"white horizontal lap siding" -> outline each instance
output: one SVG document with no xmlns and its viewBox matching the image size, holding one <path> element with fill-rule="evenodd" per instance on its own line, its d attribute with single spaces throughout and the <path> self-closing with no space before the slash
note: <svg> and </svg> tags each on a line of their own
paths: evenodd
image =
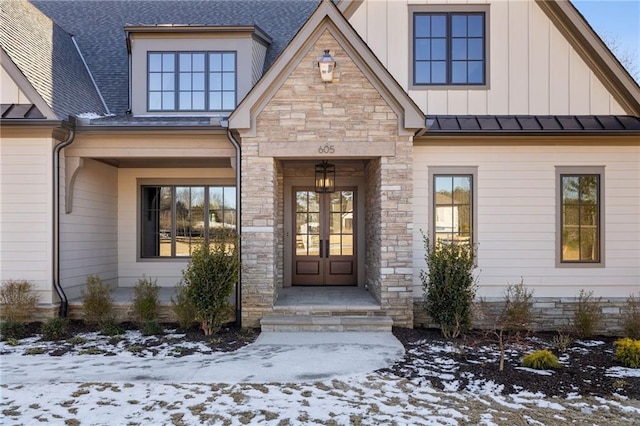
<svg viewBox="0 0 640 426">
<path fill-rule="evenodd" d="M 41 303 L 52 303 L 53 299 L 51 279 L 52 273 L 51 247 L 52 243 L 52 193 L 52 141 L 48 138 L 15 138 L 3 137 L 0 141 L 0 282 L 12 279 L 23 279 L 32 282 L 38 292 Z"/>
<path fill-rule="evenodd" d="M 79 297 L 89 275 L 95 275 L 115 286 L 117 281 L 117 168 L 89 159 L 85 159 L 77 174 L 73 190 L 73 208 L 70 214 L 64 214 L 64 197 L 61 201 L 62 211 L 61 217 L 60 256 L 60 282 L 70 299 Z M 60 192 L 64 196 L 65 188 Z M 62 174 L 62 179 L 64 183 L 64 174 Z"/>
<path fill-rule="evenodd" d="M 425 268 L 423 244 L 419 229 L 428 230 L 428 216 L 431 212 L 430 198 L 429 167 L 440 166 L 478 166 L 478 176 L 474 187 L 478 208 L 477 216 L 479 296 L 500 297 L 508 284 L 516 284 L 522 279 L 540 297 L 575 297 L 582 288 L 603 297 L 625 297 L 640 290 L 640 152 L 640 146 L 581 147 L 569 146 L 449 146 L 415 146 L 414 151 L 414 220 L 416 232 L 414 238 L 414 297 L 421 297 L 422 291 L 419 271 Z M 606 251 L 604 255 L 606 268 L 556 268 L 556 193 L 555 166 L 605 166 L 604 189 L 605 222 L 604 237 Z"/>
<path fill-rule="evenodd" d="M 138 210 L 140 204 L 138 187 L 140 178 L 150 183 L 155 179 L 167 184 L 179 184 L 181 179 L 187 179 L 191 182 L 214 182 L 218 179 L 222 179 L 226 182 L 235 181 L 235 172 L 231 169 L 214 168 L 202 169 L 174 169 L 170 168 L 162 169 L 135 169 L 123 168 L 118 171 L 118 255 L 119 287 L 131 287 L 144 276 L 157 280 L 158 285 L 164 287 L 175 287 L 182 278 L 182 271 L 186 266 L 189 259 L 140 259 L 138 241 L 140 235 Z"/>
<path fill-rule="evenodd" d="M 477 0 L 366 0 L 349 20 L 351 24 L 393 76 L 406 91 L 409 87 L 409 52 L 412 48 L 412 35 L 408 33 L 409 5 L 437 5 L 450 4 L 454 7 L 466 4 L 489 4 L 488 51 L 488 86 L 470 90 L 465 89 L 429 88 L 409 90 L 409 94 L 426 115 L 479 115 L 512 114 L 525 115 L 610 114 L 624 114 L 624 110 L 609 92 L 534 0 L 505 0 L 490 2 Z"/>
</svg>

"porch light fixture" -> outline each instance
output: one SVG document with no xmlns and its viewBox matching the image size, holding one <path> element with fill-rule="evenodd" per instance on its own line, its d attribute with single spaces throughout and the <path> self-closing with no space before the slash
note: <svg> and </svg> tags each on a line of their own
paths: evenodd
<svg viewBox="0 0 640 426">
<path fill-rule="evenodd" d="M 336 62 L 330 54 L 330 50 L 325 48 L 323 55 L 318 62 L 318 64 L 320 71 L 320 76 L 323 83 L 328 83 L 333 81 L 334 70 L 336 66 Z"/>
<path fill-rule="evenodd" d="M 321 163 L 315 165 L 315 193 L 330 193 L 335 192 L 335 165 L 329 164 L 326 160 Z"/>
</svg>

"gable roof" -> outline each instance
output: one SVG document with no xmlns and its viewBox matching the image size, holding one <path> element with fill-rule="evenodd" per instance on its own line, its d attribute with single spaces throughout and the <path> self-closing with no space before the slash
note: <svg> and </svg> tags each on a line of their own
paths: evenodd
<svg viewBox="0 0 640 426">
<path fill-rule="evenodd" d="M 424 114 L 384 66 L 345 18 L 331 0 L 323 0 L 275 62 L 273 66 L 251 90 L 229 117 L 229 127 L 236 129 L 249 129 L 249 133 L 255 132 L 255 118 L 282 85 L 290 74 L 325 30 L 328 30 L 362 72 L 399 117 L 399 127 L 414 131 L 424 129 Z"/>
<path fill-rule="evenodd" d="M 60 120 L 68 115 L 88 112 L 105 113 L 104 106 L 71 36 L 31 4 L 25 1 L 1 2 L 2 16 L 2 31 L 0 31 L 0 43 L 3 51 L 32 87 L 53 111 Z M 14 78 L 16 84 L 24 86 L 20 78 Z M 37 103 L 37 99 L 31 99 L 32 102 Z M 30 91 L 25 87 L 24 92 Z"/>
<path fill-rule="evenodd" d="M 564 36 L 613 96 L 629 114 L 640 116 L 640 87 L 596 33 L 583 16 L 569 0 L 535 0 L 540 7 Z"/>
<path fill-rule="evenodd" d="M 129 108 L 128 102 L 129 90 L 128 59 L 124 29 L 126 25 L 151 26 L 164 24 L 217 26 L 226 25 L 256 25 L 269 35 L 273 40 L 267 51 L 265 69 L 269 67 L 273 61 L 316 7 L 318 0 L 164 0 L 111 0 L 85 1 L 74 3 L 62 0 L 31 0 L 33 4 L 65 29 L 74 35 L 99 88 L 111 112 L 117 115 L 124 115 Z"/>
</svg>

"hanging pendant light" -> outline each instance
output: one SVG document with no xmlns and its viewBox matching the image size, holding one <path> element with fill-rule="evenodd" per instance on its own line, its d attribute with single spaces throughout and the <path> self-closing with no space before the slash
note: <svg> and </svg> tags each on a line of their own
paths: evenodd
<svg viewBox="0 0 640 426">
<path fill-rule="evenodd" d="M 330 193 L 335 192 L 335 165 L 327 163 L 329 162 L 325 160 L 323 162 L 315 165 L 315 193 Z"/>
</svg>

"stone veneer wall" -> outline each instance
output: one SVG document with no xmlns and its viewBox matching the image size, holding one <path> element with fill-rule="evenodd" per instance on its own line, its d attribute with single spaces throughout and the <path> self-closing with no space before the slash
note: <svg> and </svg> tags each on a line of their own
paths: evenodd
<svg viewBox="0 0 640 426">
<path fill-rule="evenodd" d="M 533 311 L 534 321 L 532 325 L 533 330 L 546 331 L 566 331 L 572 323 L 574 315 L 577 309 L 577 298 L 549 298 L 539 297 L 534 300 Z M 624 326 L 625 318 L 630 315 L 631 309 L 627 299 L 619 298 L 606 299 L 602 297 L 601 302 L 602 322 L 596 330 L 596 334 L 607 335 L 624 335 Z M 414 314 L 415 318 L 414 325 L 418 327 L 433 328 L 438 326 L 432 322 L 423 310 L 422 300 L 414 299 Z M 499 301 L 489 301 L 484 303 L 489 312 L 489 316 L 494 317 L 502 308 L 505 302 Z M 476 313 L 473 322 L 473 328 L 482 329 L 489 329 L 492 325 L 483 317 L 482 313 Z"/>
<path fill-rule="evenodd" d="M 369 291 L 376 300 L 380 303 L 382 296 L 382 285 L 380 272 L 381 266 L 381 248 L 380 244 L 381 236 L 381 213 L 380 209 L 381 201 L 381 184 L 380 159 L 376 159 L 368 162 L 365 169 L 365 178 L 367 185 L 365 199 L 365 262 L 366 266 L 365 271 L 365 281 Z"/>
<path fill-rule="evenodd" d="M 293 142 L 303 146 L 333 143 L 336 148 L 335 154 L 326 159 L 366 158 L 366 152 L 356 152 L 348 147 L 350 143 L 391 143 L 395 148 L 395 155 L 370 161 L 378 165 L 379 195 L 369 194 L 380 200 L 377 204 L 369 203 L 369 209 L 379 209 L 379 225 L 371 225 L 379 230 L 372 242 L 380 248 L 380 262 L 366 266 L 371 277 L 376 277 L 380 282 L 380 301 L 383 307 L 399 326 L 413 327 L 411 234 L 412 212 L 412 136 L 399 134 L 398 116 L 329 32 L 325 31 L 262 110 L 256 117 L 255 135 L 241 134 L 242 154 L 242 225 L 243 229 L 242 244 L 243 326 L 258 326 L 260 318 L 272 310 L 279 275 L 277 271 L 278 255 L 278 179 L 274 158 L 260 157 L 259 148 L 262 144 Z M 313 65 L 322 54 L 328 48 L 338 64 L 339 81 L 329 84 L 321 83 L 317 67 Z M 296 152 L 273 153 L 277 159 L 296 158 Z"/>
<path fill-rule="evenodd" d="M 242 231 L 241 241 L 242 281 L 242 326 L 255 327 L 259 326 L 259 319 L 271 311 L 277 294 L 275 289 L 277 240 L 276 228 L 277 214 L 277 173 L 274 158 L 258 157 L 258 143 L 254 141 L 243 140 L 242 147 L 242 169 L 241 173 L 242 183 L 242 211 L 241 215 Z"/>
</svg>

